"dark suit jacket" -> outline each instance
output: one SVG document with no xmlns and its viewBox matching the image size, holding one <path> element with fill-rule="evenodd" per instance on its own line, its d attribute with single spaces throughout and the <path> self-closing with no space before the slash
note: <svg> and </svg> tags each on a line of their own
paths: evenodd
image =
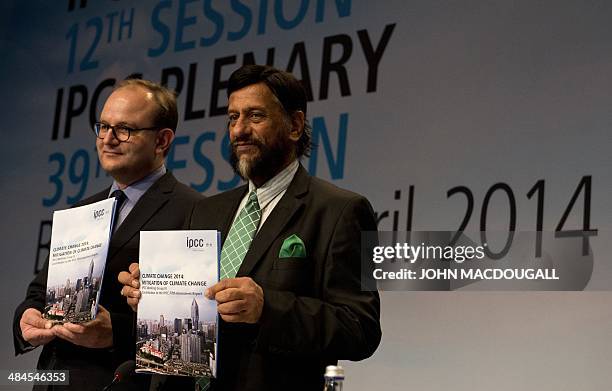
<svg viewBox="0 0 612 391">
<path fill-rule="evenodd" d="M 168 172 L 156 181 L 139 200 L 130 213 L 112 236 L 101 291 L 100 304 L 110 312 L 113 332 L 113 349 L 92 349 L 80 347 L 58 338 L 43 347 L 38 364 L 38 369 L 70 369 L 70 389 L 79 390 L 100 390 L 112 380 L 114 371 L 120 363 L 135 358 L 135 335 L 134 331 L 135 315 L 120 292 L 122 285 L 116 280 L 119 272 L 127 270 L 130 264 L 139 260 L 139 230 L 166 230 L 185 229 L 195 203 L 204 198 L 192 189 L 178 182 L 172 174 Z M 48 263 L 48 259 L 43 268 L 28 286 L 26 298 L 15 310 L 13 329 L 15 354 L 24 353 L 29 345 L 22 337 L 19 322 L 24 311 L 28 308 L 36 308 L 42 312 L 44 308 Z M 96 202 L 108 197 L 109 188 L 78 203 L 77 206 Z"/>
<path fill-rule="evenodd" d="M 254 238 L 237 275 L 250 277 L 264 289 L 264 306 L 260 321 L 257 325 L 220 323 L 218 347 L 218 377 L 213 384 L 216 390 L 322 390 L 325 365 L 334 365 L 339 359 L 362 360 L 373 354 L 381 339 L 379 297 L 377 291 L 362 291 L 360 283 L 361 269 L 361 231 L 376 231 L 376 225 L 371 206 L 364 197 L 336 187 L 322 180 L 309 176 L 304 168 L 300 166 L 290 186 Z M 244 186 L 198 202 L 189 225 L 193 229 L 220 229 L 224 242 L 240 202 L 248 188 Z M 278 258 L 283 240 L 296 233 L 306 245 L 306 258 Z"/>
</svg>

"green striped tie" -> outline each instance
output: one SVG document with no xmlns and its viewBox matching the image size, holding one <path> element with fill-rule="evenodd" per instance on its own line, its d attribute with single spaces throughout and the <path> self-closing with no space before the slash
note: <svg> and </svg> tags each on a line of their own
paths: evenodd
<svg viewBox="0 0 612 391">
<path fill-rule="evenodd" d="M 248 250 L 259 225 L 261 217 L 261 210 L 258 201 L 256 191 L 254 190 L 249 194 L 248 201 L 231 227 L 227 238 L 222 249 L 221 260 L 221 279 L 230 278 L 234 278 Z"/>
</svg>

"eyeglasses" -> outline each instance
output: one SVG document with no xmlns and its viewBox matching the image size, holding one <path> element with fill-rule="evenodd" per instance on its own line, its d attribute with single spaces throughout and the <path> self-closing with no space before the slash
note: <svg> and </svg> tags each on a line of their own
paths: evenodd
<svg viewBox="0 0 612 391">
<path fill-rule="evenodd" d="M 99 122 L 94 123 L 94 131 L 97 137 L 101 139 L 105 138 L 110 130 L 116 139 L 121 142 L 125 142 L 129 140 L 131 133 L 144 130 L 158 130 L 163 128 L 158 126 L 157 127 L 133 128 L 123 125 L 117 125 L 113 126 L 105 123 Z"/>
</svg>

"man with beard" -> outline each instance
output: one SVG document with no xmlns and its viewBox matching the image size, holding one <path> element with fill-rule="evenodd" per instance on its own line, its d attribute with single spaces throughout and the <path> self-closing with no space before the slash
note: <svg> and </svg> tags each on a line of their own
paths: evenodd
<svg viewBox="0 0 612 391">
<path fill-rule="evenodd" d="M 216 300 L 220 318 L 218 348 L 218 376 L 212 387 L 219 390 L 316 390 L 323 388 L 323 373 L 327 365 L 335 365 L 339 359 L 362 360 L 373 354 L 380 341 L 379 298 L 376 291 L 361 291 L 360 267 L 361 231 L 376 231 L 376 224 L 371 206 L 365 198 L 309 175 L 297 159 L 309 153 L 311 131 L 306 119 L 306 94 L 301 84 L 290 74 L 267 66 L 247 65 L 234 72 L 229 79 L 228 126 L 231 144 L 231 162 L 235 171 L 248 181 L 247 185 L 206 199 L 197 204 L 190 222 L 191 229 L 214 229 L 222 232 L 221 281 L 205 291 L 207 298 Z M 139 272 L 136 264 L 132 264 L 129 272 L 120 273 L 119 279 L 124 285 L 122 293 L 135 310 L 140 294 L 136 288 Z"/>
</svg>

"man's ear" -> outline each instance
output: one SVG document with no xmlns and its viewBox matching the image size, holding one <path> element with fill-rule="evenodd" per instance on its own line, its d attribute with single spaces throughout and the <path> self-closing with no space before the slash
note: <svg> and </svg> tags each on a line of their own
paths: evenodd
<svg viewBox="0 0 612 391">
<path fill-rule="evenodd" d="M 158 131 L 156 139 L 156 153 L 160 153 L 164 156 L 166 156 L 175 136 L 174 132 L 170 128 L 165 128 Z"/>
<path fill-rule="evenodd" d="M 291 129 L 289 137 L 292 141 L 297 142 L 301 137 L 304 131 L 305 121 L 305 116 L 303 111 L 299 110 L 291 114 Z"/>
</svg>

